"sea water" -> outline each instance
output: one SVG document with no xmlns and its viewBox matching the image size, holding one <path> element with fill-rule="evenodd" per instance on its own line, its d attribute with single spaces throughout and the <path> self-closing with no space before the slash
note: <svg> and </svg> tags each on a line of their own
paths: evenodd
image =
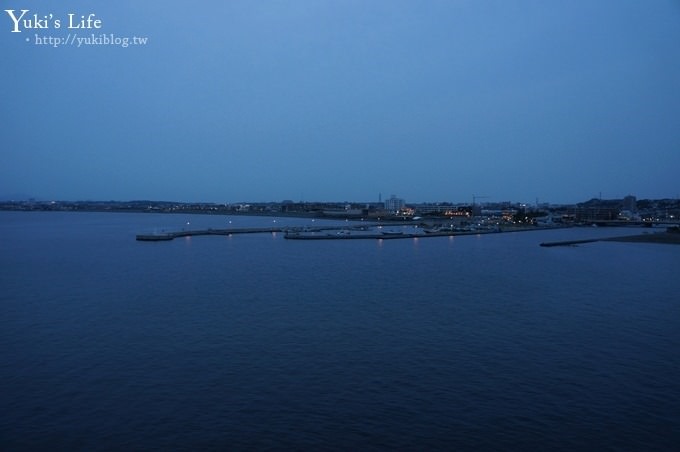
<svg viewBox="0 0 680 452">
<path fill-rule="evenodd" d="M 633 234 L 635 230 L 583 228 L 467 236 L 388 240 L 288 241 L 281 233 L 190 237 L 155 243 L 135 241 L 135 233 L 180 229 L 320 225 L 322 220 L 213 215 L 43 212 L 0 212 L 0 444 L 3 450 L 284 450 L 674 450 L 680 442 L 680 247 L 671 245 L 601 242 L 571 247 L 541 248 L 540 242 Z"/>
</svg>

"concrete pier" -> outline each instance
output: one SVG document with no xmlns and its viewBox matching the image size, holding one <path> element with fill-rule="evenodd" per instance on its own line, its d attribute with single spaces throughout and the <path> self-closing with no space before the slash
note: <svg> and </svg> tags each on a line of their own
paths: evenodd
<svg viewBox="0 0 680 452">
<path fill-rule="evenodd" d="M 215 229 L 193 230 L 188 230 L 171 232 L 167 232 L 148 234 L 140 234 L 136 235 L 136 240 L 141 241 L 167 241 L 182 237 L 194 236 L 215 235 L 226 235 L 256 233 L 267 233 L 284 232 L 285 228 L 232 228 L 228 229 Z"/>
<path fill-rule="evenodd" d="M 182 237 L 196 236 L 217 235 L 226 236 L 240 234 L 269 233 L 284 233 L 288 234 L 315 233 L 326 231 L 339 231 L 343 230 L 350 231 L 361 231 L 380 226 L 379 224 L 363 224 L 355 226 L 331 226 L 309 227 L 277 227 L 255 228 L 199 229 L 201 230 L 187 230 L 145 234 L 136 234 L 136 240 L 141 241 L 167 241 Z"/>
<path fill-rule="evenodd" d="M 540 243 L 540 246 L 544 247 L 567 246 L 575 246 L 580 244 L 591 243 L 599 241 L 605 239 L 585 239 L 583 240 L 569 240 L 565 241 L 545 242 Z"/>
<path fill-rule="evenodd" d="M 449 231 L 444 230 L 430 233 L 420 232 L 406 232 L 396 231 L 374 232 L 370 230 L 385 226 L 381 224 L 369 224 L 353 226 L 294 227 L 258 228 L 240 228 L 218 229 L 188 230 L 135 235 L 137 241 L 168 241 L 181 237 L 215 235 L 227 235 L 261 233 L 285 233 L 284 239 L 293 240 L 346 240 L 369 239 L 382 239 L 386 240 L 397 239 L 420 238 L 486 234 L 501 232 L 497 230 L 457 231 L 453 230 Z M 395 223 L 389 226 L 397 226 Z"/>
<path fill-rule="evenodd" d="M 294 240 L 351 240 L 372 239 L 385 240 L 406 239 L 419 238 L 442 237 L 452 236 L 475 235 L 496 233 L 501 231 L 444 231 L 446 232 L 426 233 L 401 233 L 397 234 L 389 233 L 378 233 L 346 234 L 341 233 L 331 234 L 311 234 L 289 233 L 285 234 L 285 239 Z"/>
<path fill-rule="evenodd" d="M 575 246 L 581 244 L 603 241 L 616 242 L 641 243 L 676 244 L 680 245 L 680 231 L 676 228 L 668 228 L 667 232 L 647 233 L 625 236 L 620 236 L 592 239 L 549 242 L 544 242 L 539 245 L 543 247 L 566 246 Z"/>
</svg>

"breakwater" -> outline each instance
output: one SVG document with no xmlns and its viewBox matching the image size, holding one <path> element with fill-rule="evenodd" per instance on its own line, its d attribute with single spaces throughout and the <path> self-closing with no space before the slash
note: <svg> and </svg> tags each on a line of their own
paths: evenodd
<svg viewBox="0 0 680 452">
<path fill-rule="evenodd" d="M 136 234 L 136 240 L 141 241 L 167 241 L 182 237 L 213 235 L 220 235 L 227 236 L 235 234 L 262 233 L 269 233 L 284 232 L 286 228 L 231 228 L 227 229 L 213 229 L 191 230 L 186 230 L 170 232 L 166 232 L 146 234 Z"/>
<path fill-rule="evenodd" d="M 291 240 L 340 240 L 375 239 L 382 240 L 405 239 L 454 236 L 487 234 L 489 233 L 502 232 L 495 230 L 486 230 L 482 231 L 451 231 L 428 233 L 392 233 L 388 232 L 378 233 L 370 233 L 354 234 L 341 232 L 334 234 L 312 234 L 290 233 L 286 234 L 285 238 Z"/>
<path fill-rule="evenodd" d="M 331 226 L 309 227 L 277 227 L 247 228 L 236 228 L 214 229 L 213 228 L 192 230 L 170 231 L 165 231 L 157 233 L 137 234 L 135 240 L 142 241 L 169 241 L 176 238 L 196 236 L 203 236 L 216 235 L 227 236 L 241 234 L 270 233 L 285 233 L 286 235 L 297 234 L 313 234 L 328 231 L 346 231 L 350 233 L 359 231 L 363 231 L 382 226 L 379 224 L 367 224 L 355 226 Z M 405 224 L 397 223 L 396 225 L 407 225 Z"/>
<path fill-rule="evenodd" d="M 540 246 L 544 247 L 567 246 L 576 246 L 582 244 L 597 242 L 617 242 L 640 243 L 676 244 L 680 245 L 680 232 L 678 232 L 677 228 L 668 228 L 667 232 L 651 233 L 647 233 L 634 235 L 577 240 L 546 242 L 540 243 Z"/>
<path fill-rule="evenodd" d="M 384 225 L 378 224 L 351 226 L 295 227 L 240 228 L 186 230 L 144 234 L 136 234 L 136 241 L 167 241 L 183 237 L 216 235 L 227 236 L 241 234 L 268 233 L 285 233 L 284 238 L 291 240 L 324 240 L 399 239 L 437 237 L 469 235 L 475 235 L 502 232 L 500 229 L 457 230 L 441 230 L 433 232 L 427 232 L 421 229 L 416 232 L 406 232 L 390 230 L 375 233 L 375 229 L 380 229 Z M 390 226 L 412 226 L 412 222 L 402 224 L 390 224 Z"/>
</svg>

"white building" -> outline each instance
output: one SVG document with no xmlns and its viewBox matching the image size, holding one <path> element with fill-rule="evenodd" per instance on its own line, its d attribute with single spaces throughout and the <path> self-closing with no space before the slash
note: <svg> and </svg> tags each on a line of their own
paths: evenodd
<svg viewBox="0 0 680 452">
<path fill-rule="evenodd" d="M 395 213 L 401 210 L 405 206 L 405 202 L 402 198 L 397 198 L 396 195 L 391 195 L 389 199 L 385 200 L 384 205 L 385 209 L 391 213 Z"/>
</svg>

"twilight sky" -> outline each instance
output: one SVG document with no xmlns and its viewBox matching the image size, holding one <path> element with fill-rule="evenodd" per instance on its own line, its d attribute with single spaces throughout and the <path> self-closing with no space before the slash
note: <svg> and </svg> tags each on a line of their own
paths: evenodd
<svg viewBox="0 0 680 452">
<path fill-rule="evenodd" d="M 0 31 L 2 99 L 0 103 L 1 146 L 0 198 L 27 197 L 68 200 L 282 201 L 369 201 L 395 194 L 409 201 L 470 201 L 473 194 L 489 196 L 484 200 L 571 203 L 598 196 L 651 198 L 680 197 L 680 0 L 548 0 L 411 0 L 167 1 L 2 0 Z M 24 18 L 52 16 L 48 29 L 27 29 L 13 34 L 14 22 L 4 9 L 30 10 Z M 80 45 L 77 39 L 93 36 L 148 37 L 146 46 Z M 69 12 L 77 19 L 93 12 L 102 22 L 102 29 L 67 29 Z M 41 38 L 76 39 L 73 45 L 36 45 L 36 35 Z"/>
</svg>

